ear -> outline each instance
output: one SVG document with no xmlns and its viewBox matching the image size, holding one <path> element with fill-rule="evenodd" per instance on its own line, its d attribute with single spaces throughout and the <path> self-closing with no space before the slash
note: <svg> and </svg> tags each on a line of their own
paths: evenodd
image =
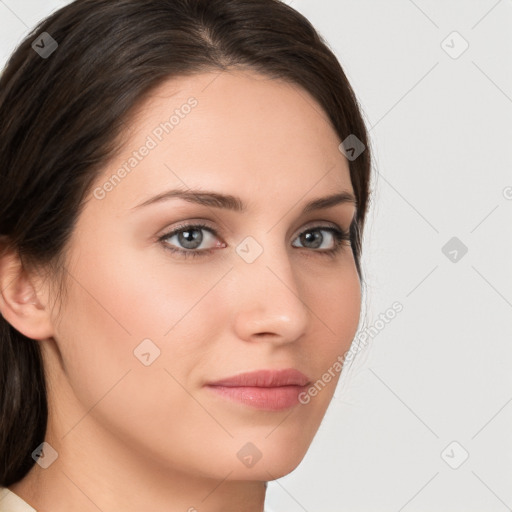
<svg viewBox="0 0 512 512">
<path fill-rule="evenodd" d="M 26 337 L 37 340 L 45 339 L 53 336 L 53 327 L 51 322 L 50 313 L 46 300 L 48 294 L 44 293 L 39 280 L 34 276 L 30 276 L 24 268 L 17 251 L 9 249 L 0 252 L 0 311 L 4 319 Z"/>
</svg>

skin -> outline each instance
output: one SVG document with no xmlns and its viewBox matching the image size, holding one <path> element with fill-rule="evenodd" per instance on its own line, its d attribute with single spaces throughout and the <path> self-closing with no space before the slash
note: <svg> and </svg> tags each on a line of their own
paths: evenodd
<svg viewBox="0 0 512 512">
<path fill-rule="evenodd" d="M 352 252 L 347 241 L 334 257 L 320 253 L 334 246 L 334 240 L 324 229 L 322 247 L 307 246 L 298 236 L 307 229 L 328 225 L 348 229 L 356 209 L 350 202 L 302 215 L 305 202 L 341 191 L 353 192 L 346 157 L 337 149 L 341 142 L 318 103 L 302 88 L 241 69 L 176 78 L 165 83 L 150 95 L 130 122 L 123 151 L 105 167 L 95 186 L 101 186 L 166 118 L 193 95 L 199 103 L 103 200 L 90 194 L 66 249 L 65 294 L 56 305 L 52 287 L 39 273 L 22 269 L 14 254 L 2 258 L 2 315 L 21 332 L 39 341 L 47 374 L 50 412 L 46 439 L 60 456 L 46 470 L 36 464 L 26 477 L 9 488 L 39 511 L 190 511 L 263 511 L 265 482 L 286 475 L 302 461 L 331 400 L 339 374 L 307 404 L 280 411 L 264 411 L 221 398 L 204 387 L 205 382 L 259 369 L 296 368 L 315 381 L 350 347 L 360 317 L 361 289 Z M 169 189 L 191 187 L 237 196 L 248 205 L 245 213 L 195 204 L 176 198 L 134 209 L 140 203 Z M 185 259 L 166 250 L 165 245 L 183 249 L 176 235 L 165 242 L 155 240 L 183 221 L 207 223 L 219 236 L 203 231 L 202 249 L 213 249 L 209 255 Z M 148 337 L 160 348 L 160 356 L 145 367 L 132 351 Z M 235 250 L 246 236 L 252 236 L 264 250 L 250 265 Z M 237 452 L 249 441 L 263 454 L 260 460 L 249 469 L 238 459 Z"/>
</svg>

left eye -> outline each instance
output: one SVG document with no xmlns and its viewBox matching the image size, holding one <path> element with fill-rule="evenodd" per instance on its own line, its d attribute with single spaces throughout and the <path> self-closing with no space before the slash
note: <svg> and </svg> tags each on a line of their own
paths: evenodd
<svg viewBox="0 0 512 512">
<path fill-rule="evenodd" d="M 323 231 L 328 233 L 328 239 L 330 238 L 334 243 L 331 247 L 327 247 L 327 249 L 332 249 L 336 244 L 336 240 L 334 232 L 334 228 L 313 228 L 307 230 L 300 234 L 298 238 L 301 242 L 301 244 L 311 244 L 311 246 L 307 246 L 304 248 L 319 248 L 322 244 L 324 242 L 325 236 L 320 233 Z M 301 246 L 304 247 L 304 245 Z"/>
</svg>

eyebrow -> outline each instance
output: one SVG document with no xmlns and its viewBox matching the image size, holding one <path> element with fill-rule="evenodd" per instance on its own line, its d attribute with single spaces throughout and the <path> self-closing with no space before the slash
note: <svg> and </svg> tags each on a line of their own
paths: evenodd
<svg viewBox="0 0 512 512">
<path fill-rule="evenodd" d="M 167 191 L 150 198 L 132 208 L 134 210 L 148 205 L 165 201 L 177 198 L 193 203 L 210 207 L 220 208 L 242 213 L 247 211 L 247 207 L 241 199 L 232 195 L 228 195 L 210 191 L 187 189 L 189 190 L 180 190 L 176 189 Z M 352 204 L 357 207 L 357 202 L 355 197 L 351 192 L 343 191 L 342 192 L 319 198 L 313 199 L 304 206 L 302 213 L 305 214 L 316 210 L 329 208 L 341 204 Z"/>
</svg>

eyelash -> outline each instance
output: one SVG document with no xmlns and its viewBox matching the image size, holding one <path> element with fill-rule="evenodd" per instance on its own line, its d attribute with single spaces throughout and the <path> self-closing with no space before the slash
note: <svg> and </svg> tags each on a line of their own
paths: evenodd
<svg viewBox="0 0 512 512">
<path fill-rule="evenodd" d="M 168 250 L 185 258 L 204 256 L 218 249 L 205 249 L 201 250 L 193 249 L 179 249 L 172 247 L 165 243 L 165 240 L 175 235 L 188 230 L 198 230 L 203 229 L 208 231 L 215 236 L 218 236 L 215 230 L 204 224 L 189 224 L 181 225 L 169 232 L 159 237 L 157 242 L 161 242 L 166 250 Z M 351 238 L 349 232 L 332 226 L 313 226 L 301 232 L 298 236 L 314 231 L 328 231 L 332 233 L 335 239 L 335 245 L 332 249 L 324 250 L 312 250 L 324 256 L 334 257 L 340 252 L 345 242 L 350 242 Z M 298 249 L 307 249 L 305 246 Z"/>
</svg>

